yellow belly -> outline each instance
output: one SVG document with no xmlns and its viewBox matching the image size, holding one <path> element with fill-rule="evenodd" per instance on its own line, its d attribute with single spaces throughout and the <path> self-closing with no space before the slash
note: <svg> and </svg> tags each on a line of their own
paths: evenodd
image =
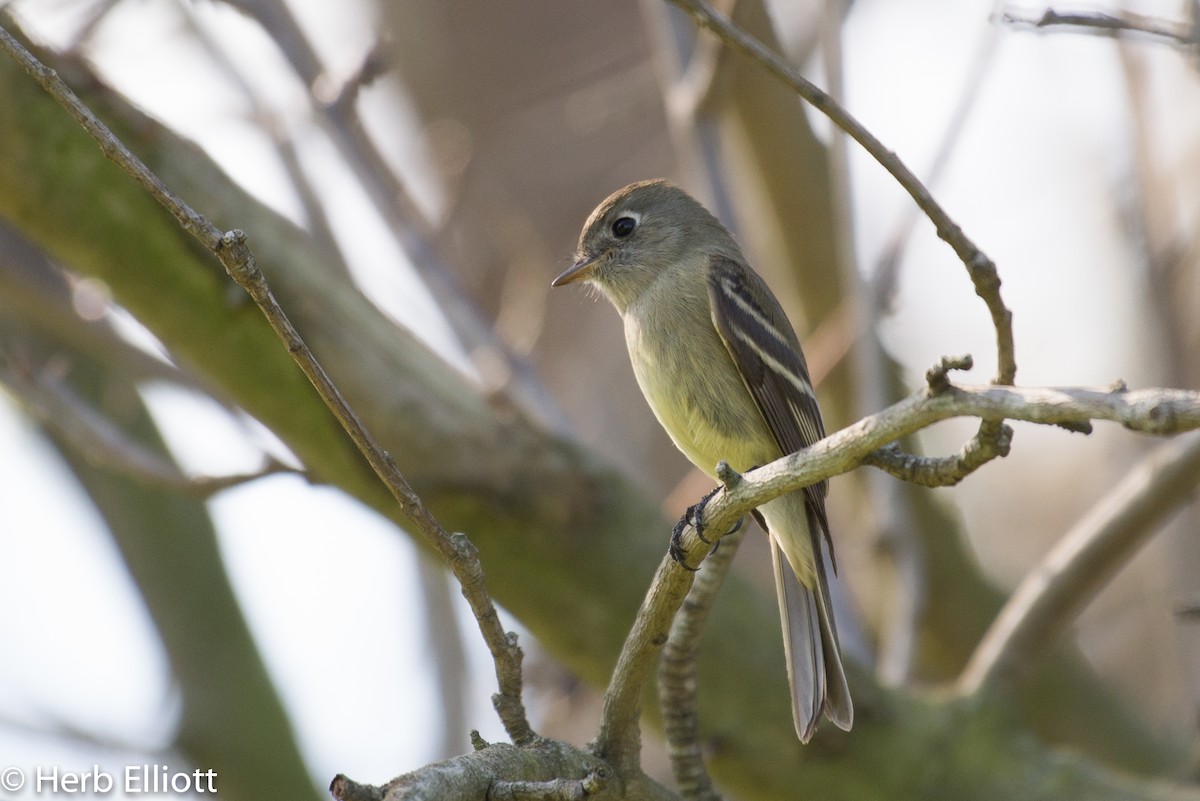
<svg viewBox="0 0 1200 801">
<path fill-rule="evenodd" d="M 740 472 L 773 460 L 782 455 L 730 356 L 707 316 L 707 300 L 698 310 L 689 308 L 674 315 L 660 314 L 648 321 L 638 314 L 625 314 L 625 332 L 635 376 L 651 409 L 676 446 L 701 470 L 715 478 L 715 465 L 723 459 Z M 685 326 L 690 333 L 686 346 L 678 340 L 678 331 Z M 687 320 L 684 315 L 697 315 Z"/>
<path fill-rule="evenodd" d="M 657 314 L 646 317 L 633 305 L 624 316 L 626 338 L 636 379 L 655 416 L 676 445 L 692 463 L 715 480 L 717 463 L 724 460 L 741 473 L 772 461 L 783 455 L 709 318 L 706 298 L 684 302 L 672 297 L 657 305 Z M 812 544 L 802 493 L 792 493 L 767 503 L 760 509 L 795 574 L 805 586 L 814 586 L 815 579 Z M 685 347 L 678 339 L 679 329 L 691 332 Z"/>
</svg>

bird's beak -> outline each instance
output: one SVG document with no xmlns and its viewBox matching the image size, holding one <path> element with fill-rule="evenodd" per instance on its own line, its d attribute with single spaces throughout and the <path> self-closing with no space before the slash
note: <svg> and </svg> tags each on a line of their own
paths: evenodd
<svg viewBox="0 0 1200 801">
<path fill-rule="evenodd" d="M 578 281 L 589 279 L 600 257 L 584 255 L 577 260 L 570 267 L 553 279 L 551 287 L 558 287 Z"/>
</svg>

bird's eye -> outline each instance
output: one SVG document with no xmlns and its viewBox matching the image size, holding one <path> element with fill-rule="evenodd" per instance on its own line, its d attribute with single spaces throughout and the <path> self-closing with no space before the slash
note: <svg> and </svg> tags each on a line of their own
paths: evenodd
<svg viewBox="0 0 1200 801">
<path fill-rule="evenodd" d="M 633 217 L 627 216 L 623 216 L 614 221 L 612 225 L 612 234 L 619 239 L 625 238 L 631 235 L 637 226 L 637 220 Z"/>
</svg>

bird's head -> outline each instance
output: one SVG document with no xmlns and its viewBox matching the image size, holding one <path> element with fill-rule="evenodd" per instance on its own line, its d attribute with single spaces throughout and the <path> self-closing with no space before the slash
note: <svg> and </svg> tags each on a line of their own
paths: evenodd
<svg viewBox="0 0 1200 801">
<path fill-rule="evenodd" d="M 692 262 L 713 252 L 736 253 L 737 249 L 728 233 L 702 205 L 681 189 L 661 180 L 633 183 L 609 196 L 591 214 L 583 227 L 572 265 L 552 281 L 555 287 L 586 280 L 597 286 L 621 312 L 667 271 L 692 267 Z"/>
</svg>

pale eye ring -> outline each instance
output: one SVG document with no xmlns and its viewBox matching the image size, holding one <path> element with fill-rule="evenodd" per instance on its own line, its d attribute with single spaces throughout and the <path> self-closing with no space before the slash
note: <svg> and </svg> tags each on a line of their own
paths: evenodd
<svg viewBox="0 0 1200 801">
<path fill-rule="evenodd" d="M 616 219 L 612 224 L 611 229 L 614 237 L 621 239 L 626 238 L 632 234 L 637 227 L 639 221 L 636 216 L 625 215 Z"/>
</svg>

